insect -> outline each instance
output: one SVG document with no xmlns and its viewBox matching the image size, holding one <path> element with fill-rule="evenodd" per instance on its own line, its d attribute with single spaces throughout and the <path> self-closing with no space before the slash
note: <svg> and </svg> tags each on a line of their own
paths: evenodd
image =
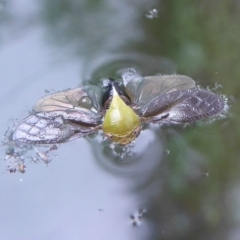
<svg viewBox="0 0 240 240">
<path fill-rule="evenodd" d="M 142 123 L 174 124 L 189 123 L 202 119 L 218 115 L 225 109 L 227 104 L 225 99 L 221 96 L 210 91 L 202 89 L 196 86 L 195 81 L 186 76 L 178 75 L 162 75 L 164 76 L 134 77 L 121 84 L 110 78 L 105 88 L 92 85 L 88 85 L 81 88 L 76 88 L 71 90 L 59 92 L 40 99 L 34 106 L 34 113 L 25 118 L 18 124 L 13 132 L 12 137 L 14 141 L 33 144 L 51 144 L 60 143 L 82 137 L 101 129 L 105 135 L 113 141 L 121 145 L 125 145 L 133 141 L 140 134 Z"/>
</svg>

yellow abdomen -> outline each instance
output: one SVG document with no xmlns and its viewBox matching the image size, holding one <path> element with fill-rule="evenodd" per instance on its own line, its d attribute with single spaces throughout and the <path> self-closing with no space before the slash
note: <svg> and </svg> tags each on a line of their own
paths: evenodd
<svg viewBox="0 0 240 240">
<path fill-rule="evenodd" d="M 124 145 L 134 140 L 139 133 L 140 129 L 140 120 L 139 118 L 133 110 L 128 106 L 125 103 L 118 94 L 114 94 L 113 97 L 112 101 L 109 108 L 106 113 L 103 124 L 103 132 L 115 142 L 119 143 Z"/>
</svg>

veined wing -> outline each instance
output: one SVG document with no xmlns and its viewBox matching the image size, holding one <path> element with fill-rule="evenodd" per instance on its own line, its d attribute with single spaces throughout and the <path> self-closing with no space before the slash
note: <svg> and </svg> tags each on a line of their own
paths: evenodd
<svg viewBox="0 0 240 240">
<path fill-rule="evenodd" d="M 40 99 L 36 104 L 34 108 L 36 112 L 35 114 L 29 116 L 20 122 L 13 133 L 13 140 L 16 141 L 30 143 L 58 143 L 84 136 L 100 128 L 102 121 L 102 115 L 99 102 L 101 92 L 100 88 L 93 86 L 93 88 L 88 88 L 85 90 L 78 88 L 67 91 L 59 92 Z M 90 94 L 87 94 L 89 90 Z"/>
<path fill-rule="evenodd" d="M 195 121 L 203 118 L 210 117 L 217 114 L 226 109 L 227 105 L 226 100 L 221 96 L 206 90 L 204 90 L 197 88 L 193 88 L 191 89 L 171 92 L 167 94 L 160 96 L 153 101 L 146 107 L 142 111 L 141 115 L 144 117 L 145 121 L 151 122 L 168 123 L 187 123 Z"/>
<path fill-rule="evenodd" d="M 99 102 L 101 97 L 102 92 L 101 88 L 91 85 L 90 86 L 83 88 L 76 88 L 71 90 L 59 92 L 45 97 L 41 99 L 35 104 L 34 109 L 37 112 L 46 112 L 50 111 L 67 110 L 72 109 L 85 111 L 90 110 L 94 112 L 98 112 L 101 110 Z"/>
<path fill-rule="evenodd" d="M 100 128 L 100 124 L 96 122 L 97 123 L 90 126 L 81 124 L 78 124 L 78 119 L 75 112 L 70 113 L 65 116 L 61 111 L 54 111 L 52 112 L 42 112 L 31 115 L 26 118 L 21 122 L 17 126 L 13 133 L 12 139 L 15 141 L 34 144 L 46 144 L 59 143 L 75 139 L 86 135 L 92 132 L 96 131 Z"/>
<path fill-rule="evenodd" d="M 173 92 L 178 91 L 190 89 L 195 87 L 195 81 L 190 78 L 186 76 L 178 75 L 167 75 L 163 76 L 154 76 L 142 77 L 136 78 L 126 84 L 126 91 L 131 99 L 132 103 L 135 105 L 136 109 L 141 109 L 147 106 L 151 102 L 163 95 Z"/>
</svg>

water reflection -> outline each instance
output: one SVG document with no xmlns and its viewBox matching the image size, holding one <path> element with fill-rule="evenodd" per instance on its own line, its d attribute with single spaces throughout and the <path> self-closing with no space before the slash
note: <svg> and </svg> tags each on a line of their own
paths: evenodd
<svg viewBox="0 0 240 240">
<path fill-rule="evenodd" d="M 103 0 L 99 1 L 88 1 L 64 0 L 60 1 L 43 1 L 42 8 L 42 12 L 43 22 L 45 22 L 47 32 L 46 37 L 50 40 L 58 44 L 69 45 L 67 46 L 74 47 L 75 54 L 83 54 L 87 57 L 104 53 L 110 51 L 116 52 L 119 48 L 125 46 L 134 41 L 139 41 L 143 39 L 143 33 L 140 26 L 137 23 L 137 19 L 140 18 L 138 8 L 141 9 L 141 3 L 135 1 L 130 3 L 122 1 L 112 2 Z"/>
<path fill-rule="evenodd" d="M 174 63 L 168 59 L 161 57 L 156 56 L 152 56 L 145 54 L 141 54 L 137 52 L 133 51 L 133 52 L 113 54 L 109 54 L 102 56 L 97 56 L 90 62 L 85 62 L 82 73 L 82 78 L 85 79 L 85 83 L 91 82 L 94 84 L 99 84 L 103 77 L 107 77 L 110 76 L 114 78 L 118 78 L 122 76 L 122 72 L 119 70 L 124 70 L 129 71 L 129 68 L 133 68 L 142 76 L 149 76 L 154 75 L 159 73 L 164 74 L 171 74 L 176 72 L 176 67 Z"/>
</svg>

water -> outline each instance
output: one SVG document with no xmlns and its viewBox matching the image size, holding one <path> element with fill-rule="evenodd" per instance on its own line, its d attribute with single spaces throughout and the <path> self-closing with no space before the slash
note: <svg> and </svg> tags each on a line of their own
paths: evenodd
<svg viewBox="0 0 240 240">
<path fill-rule="evenodd" d="M 53 151 L 51 157 L 52 161 L 48 164 L 43 161 L 34 162 L 27 159 L 25 173 L 7 173 L 5 161 L 0 162 L 1 193 L 0 200 L 0 239 L 14 240 L 47 239 L 142 239 L 228 239 L 235 240 L 239 239 L 240 212 L 239 197 L 239 107 L 238 100 L 240 93 L 239 78 L 240 72 L 238 67 L 240 51 L 239 41 L 240 33 L 239 4 L 235 1 L 187 1 L 183 2 L 175 1 L 122 1 L 46 1 L 38 2 L 27 0 L 18 3 L 10 0 L 0 2 L 0 58 L 0 108 L 2 113 L 0 120 L 0 135 L 3 136 L 11 122 L 19 121 L 28 115 L 35 102 L 46 94 L 80 86 L 89 82 L 97 84 L 109 76 L 115 77 L 121 69 L 135 68 L 142 75 L 166 74 L 175 73 L 191 76 L 200 86 L 213 88 L 229 97 L 231 107 L 227 118 L 207 124 L 203 123 L 184 127 L 153 126 L 143 131 L 130 151 L 115 155 L 110 143 L 102 140 L 101 134 L 63 144 Z M 151 9 L 159 9 L 158 17 L 152 20 L 144 16 Z M 0 146 L 0 157 L 4 157 L 6 146 Z M 37 157 L 34 148 L 29 155 Z"/>
</svg>

